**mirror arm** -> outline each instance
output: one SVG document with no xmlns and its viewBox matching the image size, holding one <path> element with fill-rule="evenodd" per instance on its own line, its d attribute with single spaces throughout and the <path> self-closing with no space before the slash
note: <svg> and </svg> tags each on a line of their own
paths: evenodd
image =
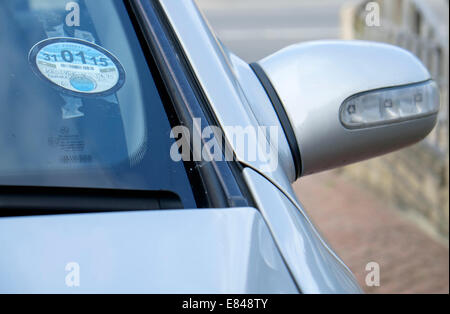
<svg viewBox="0 0 450 314">
<path fill-rule="evenodd" d="M 252 63 L 249 65 L 262 85 L 273 106 L 276 113 L 283 129 L 285 135 L 294 160 L 296 178 L 300 177 L 302 173 L 302 169 L 301 158 L 299 147 L 295 134 L 294 130 L 290 122 L 287 114 L 282 103 L 278 94 L 272 84 L 270 80 L 263 69 L 258 63 Z"/>
</svg>

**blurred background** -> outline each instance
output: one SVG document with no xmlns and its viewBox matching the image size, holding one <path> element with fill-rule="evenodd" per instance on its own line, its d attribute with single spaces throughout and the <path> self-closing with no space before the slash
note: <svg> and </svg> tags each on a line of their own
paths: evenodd
<svg viewBox="0 0 450 314">
<path fill-rule="evenodd" d="M 196 0 L 219 38 L 228 48 L 247 62 L 256 61 L 286 46 L 300 42 L 323 39 L 359 39 L 386 42 L 400 46 L 416 54 L 426 65 L 441 88 L 442 108 L 438 126 L 428 138 L 413 147 L 379 158 L 347 167 L 301 179 L 293 186 L 312 219 L 330 243 L 355 274 L 363 289 L 369 293 L 449 293 L 449 191 L 448 62 L 449 0 L 380 0 L 376 1 L 356 0 Z M 368 287 L 365 282 L 367 272 L 365 268 L 368 262 L 377 262 L 380 266 L 381 279 L 379 287 Z"/>
</svg>

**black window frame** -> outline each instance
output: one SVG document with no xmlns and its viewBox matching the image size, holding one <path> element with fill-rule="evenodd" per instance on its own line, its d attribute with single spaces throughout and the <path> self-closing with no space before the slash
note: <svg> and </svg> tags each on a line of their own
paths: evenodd
<svg viewBox="0 0 450 314">
<path fill-rule="evenodd" d="M 163 10 L 159 1 L 155 0 L 123 0 L 126 6 L 150 66 L 153 74 L 160 75 L 155 79 L 163 100 L 169 98 L 173 105 L 173 116 L 179 121 L 170 121 L 178 125 L 183 125 L 192 130 L 194 118 L 200 119 L 203 127 L 211 125 L 218 126 L 217 120 L 197 80 L 193 70 L 169 21 Z M 254 202 L 242 176 L 243 167 L 239 162 L 222 161 L 218 162 L 213 160 L 206 162 L 184 162 L 187 169 L 194 167 L 199 172 L 188 179 L 201 184 L 206 195 L 199 207 L 212 208 L 243 207 L 254 206 Z M 202 195 L 195 195 L 195 196 L 201 199 Z"/>
</svg>

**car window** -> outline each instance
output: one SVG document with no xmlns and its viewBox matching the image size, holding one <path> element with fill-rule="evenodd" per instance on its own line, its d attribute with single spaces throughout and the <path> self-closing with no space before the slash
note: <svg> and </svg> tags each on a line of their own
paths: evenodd
<svg viewBox="0 0 450 314">
<path fill-rule="evenodd" d="M 1 0 L 0 5 L 0 128 L 0 185 L 24 185 L 155 190 L 167 190 L 179 195 L 185 207 L 195 207 L 195 202 L 185 167 L 182 162 L 173 162 L 170 157 L 170 149 L 175 140 L 170 138 L 171 127 L 166 111 L 125 7 L 122 1 L 104 0 L 80 0 L 76 1 L 56 0 Z"/>
</svg>

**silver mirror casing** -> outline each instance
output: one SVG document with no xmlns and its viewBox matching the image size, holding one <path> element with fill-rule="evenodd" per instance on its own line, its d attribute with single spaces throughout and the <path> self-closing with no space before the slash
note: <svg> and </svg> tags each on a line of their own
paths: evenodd
<svg viewBox="0 0 450 314">
<path fill-rule="evenodd" d="M 344 126 L 341 120 L 341 108 L 345 101 L 359 94 L 376 90 L 411 85 L 431 80 L 429 72 L 415 56 L 400 48 L 386 44 L 358 41 L 318 41 L 288 47 L 258 62 L 278 95 L 289 121 L 299 148 L 301 160 L 301 176 L 310 174 L 360 161 L 394 151 L 419 141 L 425 137 L 435 126 L 437 119 L 437 110 L 423 116 L 365 128 L 352 129 Z"/>
</svg>

